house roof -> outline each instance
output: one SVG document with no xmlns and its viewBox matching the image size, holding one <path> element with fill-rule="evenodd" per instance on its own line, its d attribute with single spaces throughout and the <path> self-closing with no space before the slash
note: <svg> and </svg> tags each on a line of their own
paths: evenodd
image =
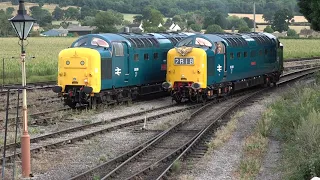
<svg viewBox="0 0 320 180">
<path fill-rule="evenodd" d="M 68 26 L 68 28 L 69 31 L 92 31 L 97 28 L 94 26 L 90 27 L 92 26 L 73 26 L 69 28 Z"/>
<path fill-rule="evenodd" d="M 69 32 L 67 31 L 59 31 L 59 29 L 53 29 L 48 31 L 47 31 L 43 33 L 42 34 L 42 35 L 49 36 L 60 36 L 62 34 L 66 34 Z"/>
</svg>

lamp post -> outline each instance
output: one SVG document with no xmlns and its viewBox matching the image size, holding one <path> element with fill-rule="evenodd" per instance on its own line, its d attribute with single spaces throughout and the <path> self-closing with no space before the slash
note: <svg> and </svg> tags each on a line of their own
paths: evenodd
<svg viewBox="0 0 320 180">
<path fill-rule="evenodd" d="M 26 78 L 25 57 L 25 53 L 23 41 L 27 39 L 27 37 L 30 32 L 33 25 L 36 20 L 29 16 L 26 11 L 25 8 L 24 4 L 24 0 L 19 0 L 19 5 L 18 14 L 14 17 L 10 19 L 9 20 L 20 40 L 21 51 L 22 73 L 23 98 L 23 130 L 21 138 L 21 146 L 22 174 L 23 178 L 31 177 L 30 176 L 31 172 L 30 159 L 30 137 L 28 133 L 28 129 L 27 110 L 27 98 L 25 86 L 26 86 Z"/>
</svg>

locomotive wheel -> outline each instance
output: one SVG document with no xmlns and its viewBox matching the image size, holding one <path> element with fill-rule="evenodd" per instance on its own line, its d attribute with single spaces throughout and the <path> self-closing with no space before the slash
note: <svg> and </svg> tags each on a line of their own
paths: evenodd
<svg viewBox="0 0 320 180">
<path fill-rule="evenodd" d="M 71 101 L 67 101 L 66 104 L 68 106 L 73 109 L 77 108 L 76 107 L 76 102 Z"/>
<path fill-rule="evenodd" d="M 174 95 L 173 93 L 173 100 L 177 101 L 175 102 L 179 104 L 182 102 L 182 98 L 180 94 L 179 93 L 175 93 Z"/>
</svg>

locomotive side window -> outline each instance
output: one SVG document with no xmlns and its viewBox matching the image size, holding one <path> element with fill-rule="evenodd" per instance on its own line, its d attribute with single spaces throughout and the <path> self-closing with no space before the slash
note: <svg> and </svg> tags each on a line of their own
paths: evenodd
<svg viewBox="0 0 320 180">
<path fill-rule="evenodd" d="M 158 53 L 154 53 L 154 60 L 158 60 L 159 56 Z"/>
<path fill-rule="evenodd" d="M 234 59 L 234 53 L 230 53 L 230 59 Z"/>
<path fill-rule="evenodd" d="M 241 52 L 238 52 L 237 54 L 237 58 L 241 58 Z"/>
<path fill-rule="evenodd" d="M 124 56 L 123 48 L 123 44 L 120 42 L 113 42 L 112 45 L 113 43 L 114 51 L 114 55 L 117 56 Z"/>
<path fill-rule="evenodd" d="M 255 51 L 251 51 L 251 57 L 255 57 L 256 56 L 256 52 Z"/>
<path fill-rule="evenodd" d="M 134 54 L 134 61 L 139 61 L 139 54 Z"/>
<path fill-rule="evenodd" d="M 144 54 L 144 60 L 149 60 L 149 54 L 145 53 L 147 54 Z"/>
<path fill-rule="evenodd" d="M 244 52 L 244 56 L 245 58 L 248 57 L 248 53 L 246 52 Z"/>
<path fill-rule="evenodd" d="M 268 53 L 268 50 L 266 48 L 265 50 L 265 55 L 269 54 Z"/>
</svg>

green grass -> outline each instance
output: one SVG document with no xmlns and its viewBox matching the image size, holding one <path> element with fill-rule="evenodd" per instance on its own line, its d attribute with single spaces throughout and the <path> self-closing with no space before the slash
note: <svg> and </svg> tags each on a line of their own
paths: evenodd
<svg viewBox="0 0 320 180">
<path fill-rule="evenodd" d="M 270 107 L 270 111 L 267 116 L 270 120 L 271 129 L 276 137 L 283 143 L 282 147 L 282 163 L 280 168 L 283 170 L 284 179 L 300 180 L 301 179 L 310 179 L 315 176 L 320 176 L 320 150 L 319 146 L 320 142 L 320 96 L 319 85 L 307 87 L 301 87 L 301 84 L 288 92 L 279 100 Z"/>
<path fill-rule="evenodd" d="M 72 42 L 76 40 L 76 38 L 60 37 L 28 37 L 29 44 L 26 48 L 27 56 L 27 60 L 26 64 L 27 70 L 27 82 L 36 82 L 51 81 L 56 80 L 58 55 L 60 51 L 70 46 Z M 0 52 L 0 83 L 2 83 L 2 59 L 5 58 L 5 83 L 21 83 L 21 65 L 19 57 L 20 55 L 20 47 L 18 44 L 18 38 L 14 37 L 15 38 L 0 38 L 1 45 Z M 281 39 L 281 41 L 284 45 L 284 59 L 294 58 L 320 56 L 320 40 L 310 39 Z M 130 15 L 133 18 L 134 14 L 126 14 L 127 19 Z M 35 56 L 35 59 L 31 59 L 30 56 Z M 15 57 L 13 59 L 10 57 Z"/>
<path fill-rule="evenodd" d="M 280 41 L 284 46 L 284 59 L 300 58 L 311 57 L 315 57 L 320 56 L 320 39 L 280 39 Z"/>
<path fill-rule="evenodd" d="M 61 38 L 39 37 L 28 37 L 29 44 L 25 48 L 27 55 L 26 61 L 27 77 L 27 82 L 36 82 L 45 81 L 56 80 L 58 56 L 59 52 L 64 49 L 70 46 L 71 44 L 77 38 Z M 2 83 L 2 70 L 3 68 L 2 63 L 2 59 L 5 58 L 5 83 L 21 83 L 21 73 L 20 52 L 21 50 L 18 44 L 18 38 L 1 38 L 0 59 L 0 79 Z M 33 56 L 36 58 L 29 58 Z"/>
</svg>

